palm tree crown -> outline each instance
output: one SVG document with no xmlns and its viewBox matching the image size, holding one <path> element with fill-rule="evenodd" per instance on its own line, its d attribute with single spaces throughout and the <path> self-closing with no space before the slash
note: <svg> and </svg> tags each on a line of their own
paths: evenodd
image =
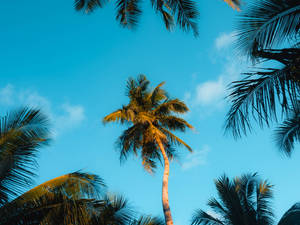
<svg viewBox="0 0 300 225">
<path fill-rule="evenodd" d="M 215 183 L 220 201 L 214 198 L 209 200 L 208 205 L 213 211 L 215 215 L 212 215 L 202 210 L 197 210 L 193 216 L 192 225 L 269 225 L 273 224 L 274 216 L 270 205 L 272 197 L 272 187 L 269 183 L 258 178 L 256 174 L 247 174 L 238 178 L 231 180 L 225 175 L 219 178 Z"/>
<path fill-rule="evenodd" d="M 138 150 L 141 150 L 141 156 L 143 160 L 143 166 L 148 172 L 152 172 L 156 167 L 156 162 L 161 160 L 161 156 L 160 149 L 157 142 L 162 142 L 166 149 L 168 157 L 172 159 L 175 155 L 172 146 L 174 144 L 182 145 L 191 151 L 191 147 L 171 132 L 177 130 L 184 131 L 188 128 L 192 128 L 192 126 L 183 119 L 173 115 L 173 113 L 184 113 L 188 111 L 187 106 L 183 102 L 178 99 L 169 99 L 167 94 L 161 87 L 164 83 L 159 84 L 157 87 L 150 91 L 148 87 L 149 82 L 144 75 L 140 75 L 136 82 L 134 79 L 130 78 L 127 83 L 127 94 L 130 100 L 129 104 L 106 116 L 103 120 L 104 123 L 113 122 L 118 122 L 129 125 L 129 128 L 124 131 L 117 141 L 120 148 L 120 159 L 122 160 L 127 158 L 130 153 L 138 154 Z"/>
</svg>

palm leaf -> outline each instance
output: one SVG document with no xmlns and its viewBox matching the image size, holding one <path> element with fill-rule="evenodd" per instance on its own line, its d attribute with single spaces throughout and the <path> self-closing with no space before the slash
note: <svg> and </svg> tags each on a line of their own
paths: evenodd
<svg viewBox="0 0 300 225">
<path fill-rule="evenodd" d="M 225 223 L 219 219 L 207 213 L 202 210 L 197 210 L 194 214 L 192 220 L 192 225 L 225 225 Z"/>
<path fill-rule="evenodd" d="M 130 225 L 165 225 L 164 220 L 160 219 L 162 218 L 147 216 L 140 216 L 139 218 L 134 220 Z"/>
<path fill-rule="evenodd" d="M 299 106 L 299 102 L 296 107 L 298 107 L 290 113 L 289 113 L 287 117 L 277 129 L 275 132 L 275 139 L 280 150 L 289 156 L 290 156 L 294 147 L 294 144 L 297 140 L 299 143 L 300 139 L 300 111 Z"/>
<path fill-rule="evenodd" d="M 116 4 L 117 14 L 116 18 L 120 23 L 122 26 L 130 28 L 134 28 L 137 26 L 141 12 L 138 0 L 117 0 Z"/>
<path fill-rule="evenodd" d="M 97 7 L 101 8 L 105 5 L 106 1 L 104 0 L 75 0 L 74 6 L 75 4 L 75 9 L 78 11 L 82 10 L 86 13 L 90 13 L 96 9 Z"/>
<path fill-rule="evenodd" d="M 245 10 L 239 20 L 239 24 L 237 33 L 238 39 L 237 47 L 250 56 L 258 49 L 268 49 L 276 45 L 283 44 L 287 39 L 292 38 L 299 33 L 300 15 L 300 5 L 298 0 L 262 0 L 260 1 L 253 1 L 249 4 L 249 8 Z"/>
<path fill-rule="evenodd" d="M 0 119 L 0 195 L 0 205 L 15 197 L 23 191 L 29 185 L 33 184 L 33 178 L 35 175 L 34 171 L 35 171 L 37 165 L 36 160 L 38 149 L 42 146 L 47 144 L 49 135 L 48 126 L 48 119 L 38 110 L 26 108 L 22 108 L 8 114 L 8 115 Z"/>
<path fill-rule="evenodd" d="M 260 126 L 267 125 L 267 127 L 272 120 L 277 120 L 277 115 L 278 111 L 276 106 L 280 105 L 281 112 L 287 112 L 290 103 L 294 105 L 299 97 L 300 91 L 300 87 L 294 79 L 294 73 L 291 72 L 293 65 L 285 66 L 281 69 L 268 69 L 260 72 L 246 73 L 247 77 L 240 81 L 232 82 L 230 88 L 232 91 L 228 97 L 231 101 L 232 105 L 226 117 L 225 128 L 226 131 L 232 131 L 234 137 L 240 137 L 242 133 L 247 134 L 247 131 L 251 131 L 252 127 L 251 128 L 250 114 L 256 120 L 257 120 Z"/>
</svg>

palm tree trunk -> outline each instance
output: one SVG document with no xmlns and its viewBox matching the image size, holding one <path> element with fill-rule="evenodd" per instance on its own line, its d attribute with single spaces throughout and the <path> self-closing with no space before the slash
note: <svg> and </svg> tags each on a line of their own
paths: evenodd
<svg viewBox="0 0 300 225">
<path fill-rule="evenodd" d="M 158 139 L 157 142 L 162 153 L 164 160 L 164 170 L 162 188 L 162 201 L 164 214 L 166 225 L 173 225 L 173 221 L 169 204 L 168 193 L 168 186 L 169 168 L 169 160 L 164 148 L 164 147 L 160 139 Z"/>
</svg>

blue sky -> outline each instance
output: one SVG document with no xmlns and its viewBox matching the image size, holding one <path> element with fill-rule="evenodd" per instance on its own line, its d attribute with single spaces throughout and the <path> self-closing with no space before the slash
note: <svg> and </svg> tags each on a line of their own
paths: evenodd
<svg viewBox="0 0 300 225">
<path fill-rule="evenodd" d="M 0 25 L 1 29 L 0 74 L 0 105 L 2 114 L 15 106 L 26 105 L 42 107 L 51 119 L 54 136 L 51 146 L 41 150 L 37 183 L 39 183 L 63 174 L 81 169 L 98 174 L 105 180 L 111 191 L 125 195 L 136 209 L 147 214 L 162 215 L 161 196 L 161 186 L 162 170 L 158 169 L 156 174 L 150 175 L 144 171 L 138 158 L 133 157 L 121 166 L 114 143 L 124 127 L 113 125 L 104 125 L 100 122 L 104 116 L 127 102 L 125 91 L 125 82 L 128 77 L 144 73 L 154 86 L 162 81 L 166 81 L 165 87 L 171 96 L 180 98 L 186 101 L 192 111 L 184 117 L 195 127 L 195 131 L 179 134 L 195 150 L 194 154 L 190 154 L 184 149 L 178 149 L 180 153 L 180 160 L 172 164 L 170 173 L 169 194 L 171 208 L 176 225 L 188 224 L 194 210 L 200 208 L 208 210 L 205 204 L 209 198 L 216 195 L 213 180 L 225 173 L 232 178 L 246 172 L 258 172 L 262 178 L 267 179 L 274 185 L 274 208 L 278 219 L 297 199 L 300 181 L 294 171 L 298 171 L 300 152 L 296 150 L 291 160 L 283 156 L 276 149 L 269 129 L 257 130 L 246 138 L 236 141 L 230 136 L 224 136 L 222 128 L 228 105 L 224 99 L 226 92 L 226 85 L 231 81 L 238 78 L 241 71 L 245 71 L 249 65 L 243 57 L 238 57 L 233 50 L 234 19 L 238 12 L 232 10 L 222 0 L 199 1 L 200 16 L 199 27 L 200 36 L 196 39 L 192 35 L 176 30 L 171 33 L 166 31 L 161 20 L 150 8 L 150 4 L 145 1 L 144 7 L 145 11 L 138 27 L 134 32 L 121 28 L 114 19 L 113 3 L 89 16 L 74 12 L 71 1 L 6 1 L 1 4 Z"/>
</svg>

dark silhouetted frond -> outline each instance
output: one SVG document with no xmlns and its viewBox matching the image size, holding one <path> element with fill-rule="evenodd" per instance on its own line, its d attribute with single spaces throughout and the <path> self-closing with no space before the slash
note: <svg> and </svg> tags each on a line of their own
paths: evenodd
<svg viewBox="0 0 300 225">
<path fill-rule="evenodd" d="M 116 4 L 117 14 L 116 18 L 120 23 L 123 26 L 129 28 L 134 28 L 137 26 L 141 12 L 139 4 L 139 0 L 117 0 Z"/>
<path fill-rule="evenodd" d="M 290 110 L 286 118 L 282 123 L 275 131 L 275 138 L 277 145 L 281 151 L 285 153 L 286 155 L 290 156 L 294 148 L 294 146 L 295 142 L 299 142 L 300 140 L 300 101 L 295 107 L 294 109 Z"/>
<path fill-rule="evenodd" d="M 250 56 L 258 49 L 268 49 L 280 44 L 283 44 L 287 39 L 292 38 L 299 33 L 300 15 L 300 5 L 299 0 L 262 0 L 258 1 L 251 1 L 249 8 L 245 10 L 239 20 L 239 24 L 237 33 L 238 37 L 237 47 Z"/>
<path fill-rule="evenodd" d="M 11 112 L 7 116 L 0 118 L 0 205 L 15 197 L 19 194 L 26 188 L 33 183 L 34 172 L 37 165 L 36 161 L 37 153 L 40 147 L 48 143 L 49 138 L 48 119 L 39 110 L 26 108 L 21 108 L 21 109 Z"/>
<path fill-rule="evenodd" d="M 250 73 L 246 73 L 247 77 L 242 80 L 233 82 L 230 88 L 232 90 L 229 96 L 228 96 L 232 104 L 226 118 L 225 129 L 228 131 L 232 131 L 234 137 L 240 137 L 242 133 L 247 134 L 247 131 L 251 130 L 251 115 L 262 127 L 265 123 L 268 126 L 271 121 L 277 119 L 278 110 L 281 110 L 282 113 L 287 111 L 290 104 L 295 104 L 300 96 L 300 88 L 299 83 L 295 79 L 295 75 L 298 73 L 293 72 L 294 68 L 294 64 L 285 66 L 281 69 L 264 69 L 266 70 Z"/>
<path fill-rule="evenodd" d="M 75 9 L 79 11 L 79 10 L 83 10 L 86 13 L 90 13 L 96 9 L 97 7 L 101 8 L 105 5 L 106 1 L 104 0 L 75 0 Z"/>
</svg>

